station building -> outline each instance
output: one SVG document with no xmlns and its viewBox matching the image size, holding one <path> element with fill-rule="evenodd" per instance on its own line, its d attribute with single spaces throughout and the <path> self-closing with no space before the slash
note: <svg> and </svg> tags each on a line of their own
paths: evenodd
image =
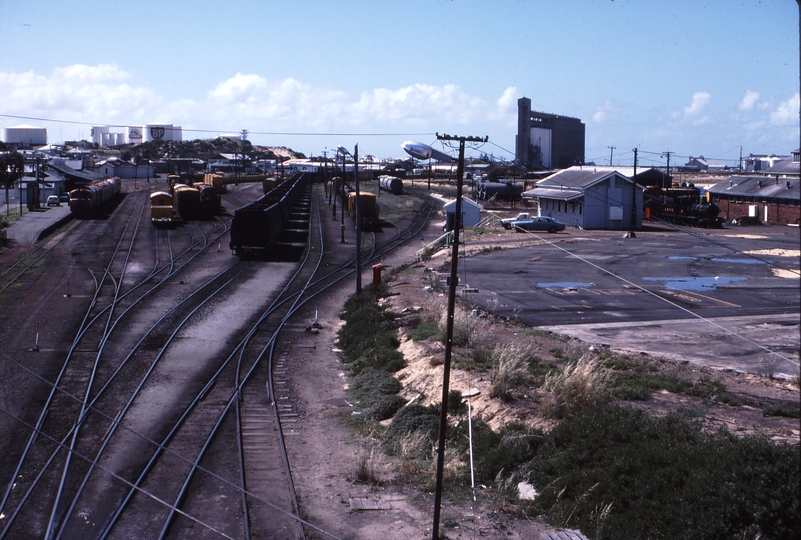
<svg viewBox="0 0 801 540">
<path fill-rule="evenodd" d="M 621 172 L 605 168 L 596 169 L 591 167 L 572 167 L 557 172 L 546 178 L 537 182 L 537 187 L 523 193 L 523 198 L 537 198 L 540 216 L 548 216 L 569 226 L 588 229 L 627 230 L 642 228 L 643 188 Z"/>
</svg>

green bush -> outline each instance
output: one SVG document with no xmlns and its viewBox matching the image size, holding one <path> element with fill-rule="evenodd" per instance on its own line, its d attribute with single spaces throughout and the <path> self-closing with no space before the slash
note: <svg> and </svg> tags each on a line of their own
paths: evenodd
<svg viewBox="0 0 801 540">
<path fill-rule="evenodd" d="M 377 421 L 382 421 L 391 418 L 401 409 L 406 405 L 407 400 L 399 395 L 395 394 L 389 395 L 382 395 L 375 400 L 370 408 L 369 413 L 370 418 Z"/>
<path fill-rule="evenodd" d="M 376 303 L 374 297 L 370 294 L 364 293 L 357 296 L 353 295 L 347 300 L 342 316 L 346 323 L 338 332 L 339 343 L 354 374 L 358 374 L 364 369 L 370 367 L 394 373 L 406 365 L 402 354 L 397 349 L 399 344 L 394 316 Z"/>
<path fill-rule="evenodd" d="M 400 382 L 388 372 L 371 367 L 367 367 L 358 374 L 352 378 L 349 392 L 352 397 L 359 400 L 368 399 L 374 399 L 380 396 L 385 395 L 396 394 L 402 390 L 402 386 Z"/>
<path fill-rule="evenodd" d="M 403 408 L 395 414 L 387 430 L 386 434 L 390 443 L 395 442 L 399 442 L 402 437 L 418 432 L 428 437 L 432 440 L 436 440 L 438 431 L 439 421 L 439 413 L 436 407 L 428 406 L 428 407 L 417 404 L 412 404 Z"/>
<path fill-rule="evenodd" d="M 801 507 L 799 497 L 798 449 L 784 445 L 774 445 L 765 439 L 749 437 L 737 438 L 727 432 L 704 435 L 698 425 L 676 414 L 663 418 L 652 418 L 640 410 L 604 405 L 565 420 L 548 434 L 537 455 L 529 464 L 531 481 L 541 493 L 530 509 L 543 515 L 554 525 L 578 527 L 595 540 L 618 538 L 690 538 L 697 539 L 744 538 L 780 539 L 801 537 Z M 603 521 L 599 520 L 599 509 L 604 509 Z"/>
<path fill-rule="evenodd" d="M 439 339 L 440 335 L 440 331 L 439 324 L 434 321 L 427 321 L 421 323 L 413 330 L 406 335 L 414 341 L 421 341 Z"/>
<path fill-rule="evenodd" d="M 537 450 L 544 439 L 542 432 L 527 427 L 521 424 L 514 423 L 506 426 L 499 432 L 495 432 L 484 422 L 480 420 L 473 420 L 473 450 L 476 482 L 489 485 L 495 482 L 501 473 L 508 475 L 517 468 L 529 462 L 535 455 Z M 469 455 L 465 454 L 462 459 L 467 463 Z M 461 450 L 466 453 L 470 449 L 466 446 Z M 467 466 L 464 474 L 470 474 Z M 465 425 L 462 429 L 467 430 Z"/>
<path fill-rule="evenodd" d="M 779 402 L 763 408 L 763 416 L 769 416 L 793 418 L 797 419 L 801 418 L 801 409 L 798 404 L 794 404 L 783 402 Z"/>
</svg>

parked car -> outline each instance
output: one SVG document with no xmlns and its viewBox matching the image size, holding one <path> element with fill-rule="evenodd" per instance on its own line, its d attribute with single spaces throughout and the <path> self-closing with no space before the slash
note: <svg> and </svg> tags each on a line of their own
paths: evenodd
<svg viewBox="0 0 801 540">
<path fill-rule="evenodd" d="M 55 206 L 61 206 L 60 202 L 59 197 L 55 195 L 50 195 L 52 196 L 48 196 L 46 201 L 46 205 L 50 207 Z"/>
<path fill-rule="evenodd" d="M 530 213 L 518 213 L 515 217 L 502 219 L 500 222 L 503 227 L 508 230 L 511 229 L 511 223 L 515 221 L 519 221 L 531 219 Z"/>
<path fill-rule="evenodd" d="M 510 223 L 510 227 L 518 232 L 525 231 L 546 231 L 550 233 L 555 233 L 564 230 L 566 226 L 562 223 L 557 221 L 550 217 L 546 216 L 536 216 L 528 219 L 514 221 Z"/>
<path fill-rule="evenodd" d="M 59 195 L 59 198 L 60 202 L 69 202 L 69 194 L 67 193 L 63 193 Z"/>
</svg>

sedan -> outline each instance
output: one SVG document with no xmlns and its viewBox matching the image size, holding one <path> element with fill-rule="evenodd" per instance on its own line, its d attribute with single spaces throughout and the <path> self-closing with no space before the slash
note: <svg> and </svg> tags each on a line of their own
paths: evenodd
<svg viewBox="0 0 801 540">
<path fill-rule="evenodd" d="M 553 218 L 546 216 L 538 216 L 527 219 L 514 221 L 510 224 L 511 228 L 519 232 L 524 231 L 546 231 L 550 233 L 555 233 L 564 230 L 566 226 L 562 223 L 554 220 Z"/>
</svg>

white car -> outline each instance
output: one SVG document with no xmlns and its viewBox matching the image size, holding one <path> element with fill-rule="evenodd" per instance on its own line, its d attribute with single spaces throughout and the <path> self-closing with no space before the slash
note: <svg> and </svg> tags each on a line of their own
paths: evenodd
<svg viewBox="0 0 801 540">
<path fill-rule="evenodd" d="M 50 207 L 55 206 L 61 206 L 60 202 L 59 197 L 55 195 L 51 195 L 50 197 L 49 195 L 46 201 L 46 205 Z"/>
<path fill-rule="evenodd" d="M 500 222 L 503 227 L 508 230 L 512 228 L 511 225 L 512 222 L 526 220 L 530 219 L 531 217 L 529 213 L 518 213 L 516 217 L 502 219 Z"/>
</svg>

